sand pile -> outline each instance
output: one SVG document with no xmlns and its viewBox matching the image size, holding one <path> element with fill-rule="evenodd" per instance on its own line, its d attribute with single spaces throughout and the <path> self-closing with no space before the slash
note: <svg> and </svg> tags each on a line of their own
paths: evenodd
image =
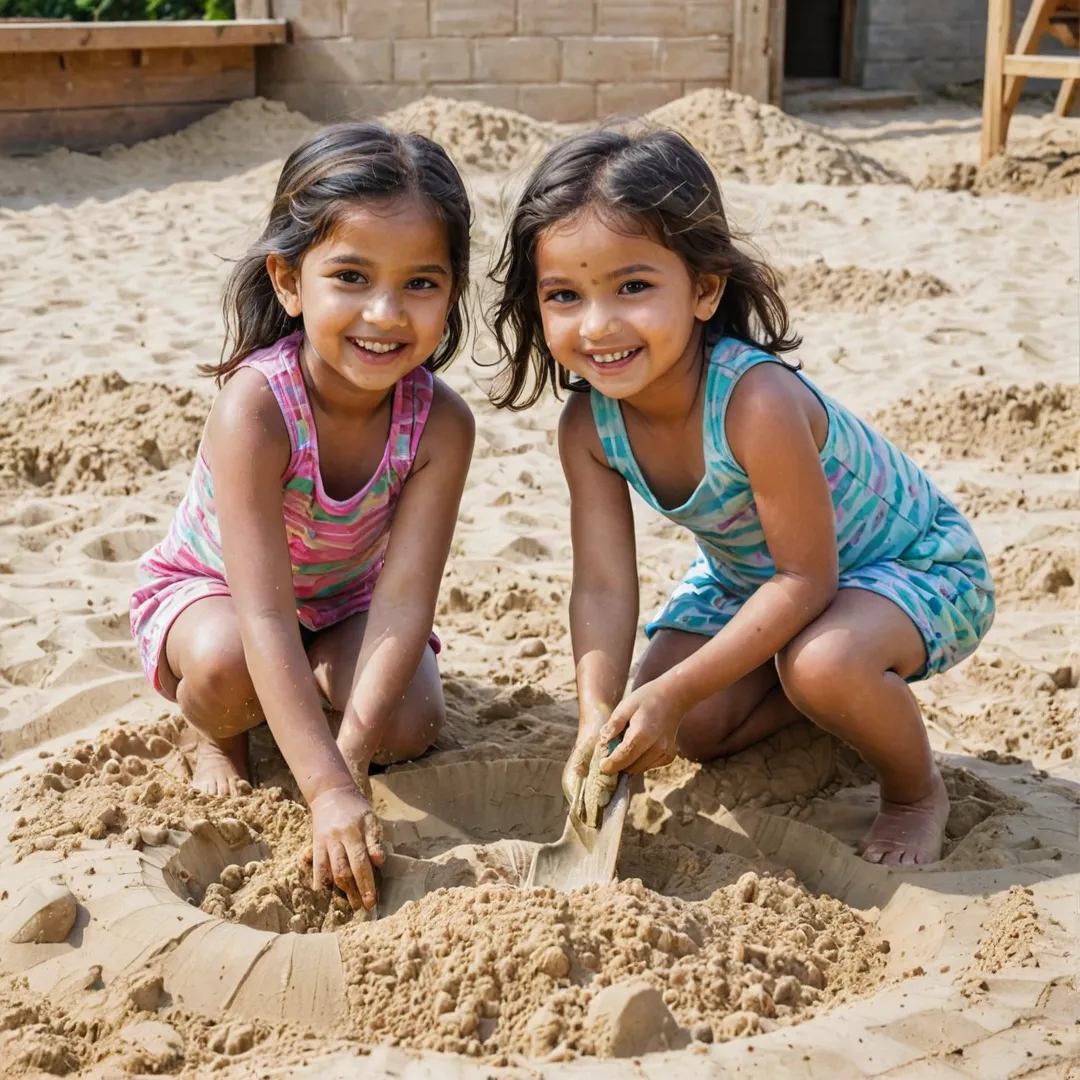
<svg viewBox="0 0 1080 1080">
<path fill-rule="evenodd" d="M 933 165 L 919 186 L 923 188 L 939 188 L 949 191 L 968 191 L 976 195 L 1013 194 L 1042 199 L 1070 198 L 1080 194 L 1080 124 L 1075 121 L 1059 121 L 1048 125 L 1039 135 L 1011 139 L 1005 153 L 982 165 L 960 162 L 947 165 Z"/>
<path fill-rule="evenodd" d="M 833 185 L 907 183 L 907 178 L 817 127 L 785 114 L 782 110 L 726 89 L 702 89 L 650 112 L 643 119 L 646 124 L 672 128 L 686 137 L 708 158 L 718 176 L 753 183 L 813 183 Z"/>
<path fill-rule="evenodd" d="M 953 290 L 940 278 L 924 272 L 912 272 L 905 268 L 898 270 L 877 270 L 856 266 L 831 267 L 822 260 L 808 264 L 778 268 L 782 278 L 782 295 L 791 307 L 811 311 L 842 310 L 865 314 L 881 307 L 897 307 L 952 294 Z"/>
<path fill-rule="evenodd" d="M 1072 472 L 1077 468 L 1077 432 L 1080 428 L 1080 385 L 1047 385 L 1041 382 L 1029 387 L 990 385 L 946 391 L 923 391 L 878 413 L 873 420 L 879 430 L 905 450 L 925 457 L 986 458 L 999 462 L 1009 461 L 1035 472 Z"/>
<path fill-rule="evenodd" d="M 35 390 L 26 396 L 8 399 L 0 419 L 0 490 L 37 489 L 61 495 L 98 486 L 106 493 L 123 494 L 137 489 L 140 480 L 195 458 L 209 403 L 190 389 L 149 382 L 129 382 L 116 372 L 82 377 L 56 388 Z"/>
<path fill-rule="evenodd" d="M 595 1007 L 607 986 L 638 978 L 657 990 L 651 1016 L 637 1021 L 663 1030 L 668 1009 L 677 1024 L 705 1043 L 758 1033 L 810 1016 L 819 1004 L 864 991 L 880 980 L 887 948 L 862 919 L 833 899 L 812 896 L 794 881 L 748 873 L 698 903 L 659 896 L 634 879 L 570 894 L 496 886 L 435 892 L 375 925 L 344 931 L 343 949 L 350 1010 L 358 1029 L 422 1048 L 488 1055 L 523 1054 L 536 1059 L 605 1053 Z"/>
<path fill-rule="evenodd" d="M 1074 608 L 1080 595 L 1077 585 L 1078 568 L 1077 563 L 1078 553 L 1074 533 L 1069 532 L 1062 536 L 1064 547 L 1048 547 L 1041 543 L 1029 542 L 1007 545 L 1000 554 L 991 559 L 991 566 L 999 602 L 1005 603 L 1014 609 L 1038 607 L 1053 607 Z"/>
<path fill-rule="evenodd" d="M 1036 493 L 991 487 L 969 480 L 960 480 L 953 491 L 955 505 L 969 518 L 1015 510 L 1041 511 L 1052 510 L 1080 510 L 1080 491 L 1067 491 Z"/>
<path fill-rule="evenodd" d="M 926 705 L 928 719 L 976 751 L 998 748 L 1006 754 L 1047 764 L 1070 761 L 1080 749 L 1080 720 L 1076 690 L 1080 668 L 1068 663 L 1049 670 L 998 656 L 985 657 L 977 652 L 965 665 L 946 674 L 935 692 L 935 701 Z"/>
<path fill-rule="evenodd" d="M 380 119 L 392 128 L 422 134 L 441 144 L 459 166 L 490 172 L 503 172 L 527 169 L 529 163 L 557 141 L 564 129 L 557 125 L 537 120 L 518 112 L 474 102 L 432 97 L 425 98 L 384 115 Z"/>
<path fill-rule="evenodd" d="M 46 202 L 82 201 L 91 197 L 106 199 L 138 188 L 155 189 L 181 182 L 217 180 L 287 156 L 305 138 L 320 126 L 278 102 L 255 98 L 238 101 L 194 123 L 180 132 L 128 146 L 112 146 L 96 156 L 59 149 L 34 158 L 0 158 L 0 205 L 23 206 Z"/>
</svg>

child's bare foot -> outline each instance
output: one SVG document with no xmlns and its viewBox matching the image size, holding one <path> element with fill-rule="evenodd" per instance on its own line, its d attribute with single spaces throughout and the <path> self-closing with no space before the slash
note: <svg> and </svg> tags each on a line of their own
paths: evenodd
<svg viewBox="0 0 1080 1080">
<path fill-rule="evenodd" d="M 861 845 L 862 857 L 869 862 L 897 866 L 923 865 L 937 861 L 940 857 L 950 806 L 947 792 L 941 774 L 935 767 L 932 793 L 926 797 L 909 804 L 903 804 L 881 800 L 879 813 Z"/>
<path fill-rule="evenodd" d="M 196 762 L 191 784 L 195 789 L 209 795 L 235 795 L 251 793 L 247 761 L 248 738 L 246 732 L 233 737 L 212 739 L 201 733 L 197 735 Z"/>
</svg>

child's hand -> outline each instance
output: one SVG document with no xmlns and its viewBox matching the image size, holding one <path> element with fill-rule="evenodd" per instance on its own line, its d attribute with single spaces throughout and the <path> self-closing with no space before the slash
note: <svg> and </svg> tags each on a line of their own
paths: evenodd
<svg viewBox="0 0 1080 1080">
<path fill-rule="evenodd" d="M 580 733 L 562 774 L 562 789 L 570 808 L 570 812 L 582 821 L 584 810 L 583 795 L 584 788 L 595 749 L 599 741 L 599 735 L 595 730 Z"/>
<path fill-rule="evenodd" d="M 687 708 L 664 687 L 662 679 L 646 684 L 634 691 L 621 702 L 601 731 L 599 738 L 606 744 L 623 732 L 622 742 L 600 764 L 601 774 L 610 775 L 620 772 L 638 774 L 670 763 L 677 756 L 676 737 Z"/>
<path fill-rule="evenodd" d="M 376 892 L 372 867 L 382 865 L 384 858 L 381 842 L 381 826 L 370 804 L 352 784 L 346 787 L 328 789 L 311 802 L 313 844 L 312 855 L 314 888 L 319 889 L 334 883 L 345 892 L 353 908 L 373 908 L 376 902 Z"/>
</svg>

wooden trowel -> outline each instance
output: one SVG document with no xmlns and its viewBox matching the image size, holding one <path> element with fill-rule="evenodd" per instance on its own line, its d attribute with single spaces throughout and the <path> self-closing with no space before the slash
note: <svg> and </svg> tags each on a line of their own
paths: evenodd
<svg viewBox="0 0 1080 1080">
<path fill-rule="evenodd" d="M 558 841 L 538 846 L 524 884 L 528 887 L 551 887 L 561 891 L 569 891 L 593 884 L 605 884 L 614 877 L 629 800 L 628 777 L 620 773 L 609 801 L 598 813 L 598 820 L 589 823 L 579 807 L 571 807 L 562 836 Z M 621 740 L 621 736 L 607 745 L 606 751 L 609 755 Z M 600 758 L 598 754 L 594 759 L 594 767 L 598 765 Z"/>
</svg>

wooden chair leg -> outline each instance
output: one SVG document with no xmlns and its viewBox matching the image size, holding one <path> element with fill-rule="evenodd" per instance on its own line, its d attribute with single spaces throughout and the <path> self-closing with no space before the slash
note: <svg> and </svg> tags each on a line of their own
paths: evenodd
<svg viewBox="0 0 1080 1080">
<path fill-rule="evenodd" d="M 1040 41 L 1049 32 L 1051 19 L 1057 8 L 1057 0 L 1033 0 L 1014 47 L 1010 51 L 1015 54 L 1027 55 L 1037 52 Z M 1025 76 L 1006 76 L 1004 83 L 1004 126 L 1006 130 L 1018 104 Z"/>
<path fill-rule="evenodd" d="M 1069 117 L 1080 83 L 1075 79 L 1064 79 L 1061 84 L 1052 115 L 1058 117 Z"/>
<path fill-rule="evenodd" d="M 985 68 L 981 159 L 984 164 L 1004 149 L 1006 134 L 1003 105 L 1004 58 L 1010 46 L 1013 9 L 1013 0 L 989 0 Z"/>
</svg>

